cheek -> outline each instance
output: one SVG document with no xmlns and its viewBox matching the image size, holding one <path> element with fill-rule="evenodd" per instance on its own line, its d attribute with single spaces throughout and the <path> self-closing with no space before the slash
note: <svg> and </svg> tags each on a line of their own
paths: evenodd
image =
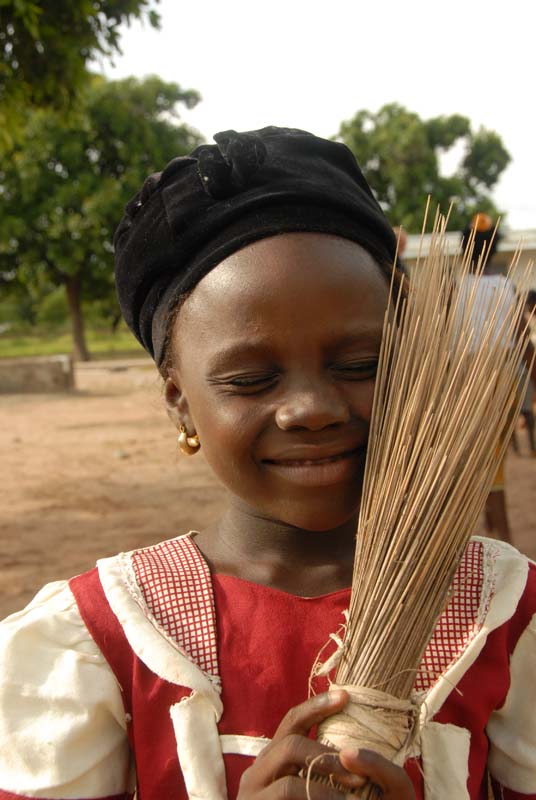
<svg viewBox="0 0 536 800">
<path fill-rule="evenodd" d="M 246 462 L 251 463 L 255 442 L 263 428 L 262 408 L 257 407 L 253 408 L 245 406 L 238 400 L 204 394 L 202 398 L 192 396 L 189 401 L 192 420 L 198 433 L 206 460 L 218 476 L 226 483 L 233 480 L 233 475 L 239 472 Z"/>
<path fill-rule="evenodd" d="M 352 408 L 352 415 L 367 422 L 371 421 L 375 384 L 375 380 L 369 380 L 350 385 L 348 392 L 348 401 Z"/>
<path fill-rule="evenodd" d="M 242 408 L 240 403 L 230 402 L 226 398 L 213 397 L 207 398 L 205 394 L 202 404 L 196 402 L 194 397 L 190 402 L 190 409 L 193 422 L 200 437 L 213 440 L 217 443 L 231 442 L 237 446 L 242 440 L 249 439 L 253 436 L 253 429 L 257 424 L 256 420 L 259 414 L 257 409 L 251 410 Z"/>
</svg>

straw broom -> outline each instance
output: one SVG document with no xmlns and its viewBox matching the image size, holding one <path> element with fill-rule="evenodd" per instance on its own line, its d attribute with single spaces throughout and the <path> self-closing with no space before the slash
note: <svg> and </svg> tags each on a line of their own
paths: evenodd
<svg viewBox="0 0 536 800">
<path fill-rule="evenodd" d="M 517 419 L 522 396 L 519 387 L 523 356 L 529 339 L 527 326 L 522 325 L 527 292 L 511 283 L 493 297 L 486 308 L 481 308 L 477 288 L 485 263 L 481 256 L 474 278 L 469 278 L 473 243 L 451 268 L 445 239 L 446 219 L 436 214 L 429 255 L 418 261 L 407 290 L 390 291 L 392 301 L 386 315 L 376 385 L 358 530 L 350 606 L 343 643 L 325 665 L 316 664 L 312 674 L 327 674 L 338 661 L 334 685 L 348 690 L 351 698 L 346 708 L 320 725 L 318 740 L 339 748 L 348 744 L 372 748 L 402 766 L 417 731 L 419 699 L 412 690 L 422 656 L 445 605 L 458 564 L 478 520 Z M 369 785 L 360 796 L 368 798 L 380 797 L 379 790 Z M 509 271 L 511 279 L 520 261 L 517 252 Z M 475 315 L 482 315 L 483 325 L 474 325 Z"/>
</svg>

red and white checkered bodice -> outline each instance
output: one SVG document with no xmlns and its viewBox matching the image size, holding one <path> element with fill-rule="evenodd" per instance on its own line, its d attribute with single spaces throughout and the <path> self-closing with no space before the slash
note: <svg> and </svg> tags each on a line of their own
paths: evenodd
<svg viewBox="0 0 536 800">
<path fill-rule="evenodd" d="M 191 534 L 134 552 L 132 562 L 137 581 L 149 610 L 156 622 L 201 669 L 213 679 L 219 680 L 218 656 L 217 651 L 215 609 L 211 575 L 207 564 L 192 540 Z"/>
<path fill-rule="evenodd" d="M 148 609 L 156 622 L 203 671 L 214 679 L 219 679 L 215 609 L 211 575 L 207 565 L 190 534 L 132 553 L 132 563 L 137 581 Z M 415 683 L 415 689 L 419 692 L 427 691 L 460 656 L 480 629 L 486 614 L 492 587 L 484 587 L 483 547 L 480 541 L 471 541 L 465 551 L 453 581 L 449 601 L 440 618 L 425 652 Z"/>
</svg>

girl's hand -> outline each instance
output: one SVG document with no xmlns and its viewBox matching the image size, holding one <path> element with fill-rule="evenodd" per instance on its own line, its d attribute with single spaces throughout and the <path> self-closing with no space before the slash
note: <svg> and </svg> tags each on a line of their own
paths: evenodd
<svg viewBox="0 0 536 800">
<path fill-rule="evenodd" d="M 290 710 L 280 724 L 271 742 L 243 774 L 240 784 L 237 800 L 342 800 L 350 796 L 358 796 L 358 791 L 369 779 L 381 787 L 389 800 L 416 800 L 412 786 L 404 771 L 374 753 L 363 751 L 343 750 L 340 757 L 338 752 L 307 737 L 310 729 L 327 717 L 343 709 L 348 699 L 347 692 L 336 690 L 313 698 Z M 340 788 L 310 780 L 308 796 L 306 778 L 309 766 L 314 759 L 313 773 L 329 776 Z"/>
</svg>

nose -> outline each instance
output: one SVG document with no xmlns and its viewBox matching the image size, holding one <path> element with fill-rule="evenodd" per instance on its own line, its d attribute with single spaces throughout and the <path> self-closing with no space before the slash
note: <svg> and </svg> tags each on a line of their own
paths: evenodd
<svg viewBox="0 0 536 800">
<path fill-rule="evenodd" d="M 335 387 L 320 381 L 317 385 L 310 385 L 289 389 L 276 410 L 276 424 L 282 430 L 288 430 L 299 428 L 310 430 L 320 430 L 329 426 L 348 422 L 350 418 L 350 410 L 348 404 Z"/>
</svg>

